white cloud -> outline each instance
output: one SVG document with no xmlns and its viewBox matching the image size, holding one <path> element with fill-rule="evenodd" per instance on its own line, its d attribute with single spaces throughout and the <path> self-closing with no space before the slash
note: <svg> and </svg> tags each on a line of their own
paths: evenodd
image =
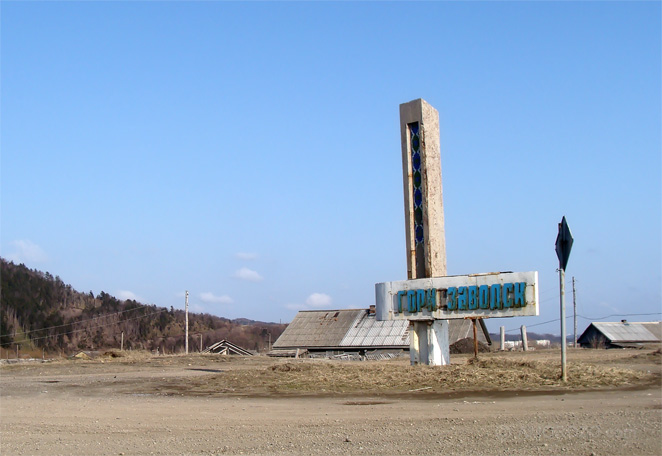
<svg viewBox="0 0 662 456">
<path fill-rule="evenodd" d="M 286 308 L 292 310 L 305 310 L 330 309 L 332 303 L 332 299 L 329 295 L 322 293 L 313 293 L 306 298 L 305 304 L 289 303 L 285 305 Z"/>
<path fill-rule="evenodd" d="M 9 244 L 14 247 L 15 251 L 7 255 L 7 259 L 17 264 L 24 263 L 43 263 L 47 261 L 48 257 L 44 250 L 36 244 L 28 240 L 15 240 Z"/>
<path fill-rule="evenodd" d="M 306 306 L 313 308 L 319 308 L 328 307 L 331 305 L 332 299 L 329 295 L 321 293 L 312 293 L 306 300 Z"/>
<path fill-rule="evenodd" d="M 254 260 L 258 258 L 258 255 L 255 253 L 241 252 L 239 252 L 235 254 L 235 258 L 241 260 Z"/>
<path fill-rule="evenodd" d="M 210 292 L 204 292 L 199 294 L 200 300 L 206 303 L 231 304 L 235 301 L 232 298 L 226 295 L 220 296 L 216 296 Z"/>
<path fill-rule="evenodd" d="M 240 269 L 235 272 L 233 277 L 243 280 L 254 282 L 258 282 L 263 280 L 263 277 L 257 272 L 250 269 L 244 267 Z"/>
<path fill-rule="evenodd" d="M 132 292 L 127 290 L 120 290 L 118 291 L 117 292 L 117 298 L 121 300 L 133 300 L 138 302 L 142 302 L 144 300 L 143 299 Z"/>
</svg>

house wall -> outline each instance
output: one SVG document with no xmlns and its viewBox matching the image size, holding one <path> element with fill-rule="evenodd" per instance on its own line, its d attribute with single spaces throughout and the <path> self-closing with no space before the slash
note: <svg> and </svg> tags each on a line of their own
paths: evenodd
<svg viewBox="0 0 662 456">
<path fill-rule="evenodd" d="M 599 331 L 595 327 L 591 326 L 582 334 L 578 342 L 581 348 L 608 348 L 610 341 Z"/>
</svg>

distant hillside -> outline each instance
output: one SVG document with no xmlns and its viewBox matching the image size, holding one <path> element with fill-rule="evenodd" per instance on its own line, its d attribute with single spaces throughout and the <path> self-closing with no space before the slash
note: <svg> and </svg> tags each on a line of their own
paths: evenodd
<svg viewBox="0 0 662 456">
<path fill-rule="evenodd" d="M 48 350 L 61 349 L 67 352 L 80 349 L 95 350 L 120 346 L 123 332 L 125 349 L 146 349 L 169 353 L 184 350 L 185 316 L 184 311 L 142 304 L 132 300 L 121 301 L 102 291 L 95 297 L 92 292 L 80 293 L 51 273 L 28 269 L 24 264 L 16 265 L 1 258 L 0 316 L 0 346 L 7 348 L 19 343 L 22 348 L 44 348 Z M 268 349 L 269 337 L 274 343 L 287 325 L 274 323 L 266 323 L 244 319 L 231 320 L 207 314 L 189 313 L 189 351 L 198 351 L 201 337 L 203 348 L 225 338 L 238 345 L 251 350 L 264 351 Z"/>
</svg>

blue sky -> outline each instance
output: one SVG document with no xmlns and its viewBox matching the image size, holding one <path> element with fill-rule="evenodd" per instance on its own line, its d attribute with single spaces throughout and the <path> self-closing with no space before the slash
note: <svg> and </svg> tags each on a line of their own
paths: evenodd
<svg viewBox="0 0 662 456">
<path fill-rule="evenodd" d="M 1 256 L 56 275 L 80 291 L 105 292 L 161 306 L 183 308 L 185 290 L 189 290 L 192 309 L 230 318 L 244 317 L 264 321 L 290 321 L 298 309 L 367 307 L 374 302 L 374 283 L 406 279 L 406 266 L 398 104 L 422 97 L 439 110 L 449 275 L 499 271 L 540 271 L 541 316 L 488 321 L 489 329 L 531 327 L 531 331 L 559 333 L 559 315 L 557 260 L 554 249 L 558 221 L 565 215 L 576 239 L 567 269 L 567 284 L 576 276 L 578 313 L 584 317 L 648 321 L 660 319 L 662 279 L 661 90 L 661 8 L 659 2 L 223 3 L 219 2 L 1 2 Z M 580 331 L 590 322 L 579 318 Z"/>
</svg>

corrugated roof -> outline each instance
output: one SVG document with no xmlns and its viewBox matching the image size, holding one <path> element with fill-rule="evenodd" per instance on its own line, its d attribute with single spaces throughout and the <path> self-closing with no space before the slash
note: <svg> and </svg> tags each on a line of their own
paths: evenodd
<svg viewBox="0 0 662 456">
<path fill-rule="evenodd" d="M 408 321 L 377 321 L 374 314 L 370 315 L 368 311 L 364 311 L 357 316 L 340 343 L 341 347 L 409 347 L 408 328 Z"/>
<path fill-rule="evenodd" d="M 661 322 L 648 322 L 644 323 L 634 322 L 595 322 L 591 324 L 597 329 L 608 339 L 613 343 L 618 342 L 624 343 L 629 342 L 660 342 L 660 328 Z"/>
<path fill-rule="evenodd" d="M 300 311 L 274 344 L 273 348 L 339 347 L 349 328 L 361 313 L 366 313 L 363 309 L 312 311 Z"/>
<path fill-rule="evenodd" d="M 662 341 L 662 322 L 644 322 L 639 324 L 643 325 L 646 329 L 647 329 L 654 335 L 657 337 L 658 341 Z"/>
<path fill-rule="evenodd" d="M 405 320 L 389 321 L 377 321 L 374 314 L 370 315 L 368 309 L 343 309 L 345 310 L 300 311 L 274 344 L 273 349 L 298 348 L 367 348 L 388 347 L 409 348 L 409 322 Z M 456 319 L 449 321 L 449 343 L 452 344 L 463 338 L 473 338 L 472 320 L 462 320 Z M 487 344 L 487 340 L 479 325 L 477 333 L 479 341 Z"/>
</svg>

